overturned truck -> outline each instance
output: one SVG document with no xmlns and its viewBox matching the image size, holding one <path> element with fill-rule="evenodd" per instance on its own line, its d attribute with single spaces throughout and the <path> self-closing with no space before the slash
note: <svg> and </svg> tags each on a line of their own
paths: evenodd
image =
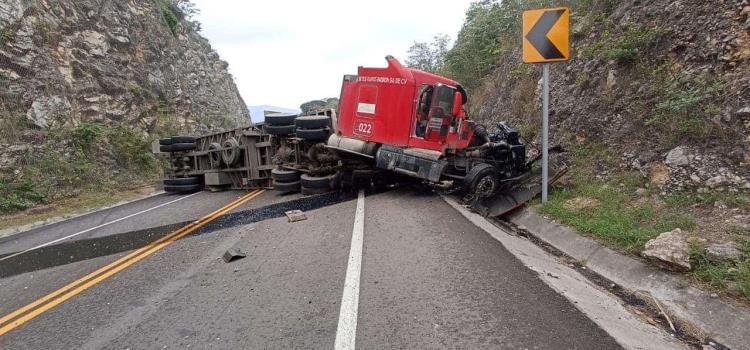
<svg viewBox="0 0 750 350">
<path fill-rule="evenodd" d="M 441 76 L 402 66 L 395 58 L 388 56 L 386 68 L 359 67 L 357 75 L 344 75 L 338 111 L 322 110 L 307 115 L 285 114 L 269 114 L 262 124 L 195 137 L 180 136 L 159 140 L 160 152 L 169 153 L 171 166 L 164 181 L 165 192 L 186 193 L 207 188 L 213 190 L 267 188 L 282 192 L 300 192 L 304 195 L 313 195 L 341 189 L 388 186 L 404 178 L 415 179 L 450 193 L 460 193 L 475 210 L 487 216 L 501 215 L 523 204 L 540 192 L 540 177 L 539 156 L 529 159 L 527 146 L 515 128 L 501 122 L 493 132 L 468 119 L 464 107 L 468 99 L 466 91 L 459 83 Z M 554 181 L 565 172 L 566 166 L 552 158 L 549 180 Z"/>
</svg>

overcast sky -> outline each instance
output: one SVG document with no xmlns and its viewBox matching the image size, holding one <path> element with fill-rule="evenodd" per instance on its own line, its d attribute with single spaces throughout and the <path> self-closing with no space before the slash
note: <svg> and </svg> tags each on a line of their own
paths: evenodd
<svg viewBox="0 0 750 350">
<path fill-rule="evenodd" d="M 429 41 L 435 34 L 444 33 L 455 39 L 471 0 L 436 1 L 432 0 L 372 0 L 366 1 L 348 0 L 288 1 L 193 0 L 201 12 L 197 18 L 202 24 L 202 34 L 209 39 L 222 58 L 229 62 L 229 71 L 233 76 L 243 98 L 248 105 L 272 105 L 297 109 L 302 102 L 327 97 L 339 97 L 342 75 L 355 74 L 359 65 L 385 67 L 384 57 L 390 53 L 404 63 L 407 50 L 414 41 Z"/>
</svg>

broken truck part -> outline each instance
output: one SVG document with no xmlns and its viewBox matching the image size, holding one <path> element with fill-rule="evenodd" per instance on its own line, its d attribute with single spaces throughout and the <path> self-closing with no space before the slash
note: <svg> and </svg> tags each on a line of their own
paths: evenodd
<svg viewBox="0 0 750 350">
<path fill-rule="evenodd" d="M 488 133 L 485 127 L 468 119 L 464 107 L 468 99 L 467 92 L 458 82 L 433 74 L 402 66 L 395 58 L 388 55 L 386 68 L 359 67 L 357 75 L 344 75 L 338 111 L 322 110 L 309 115 L 271 114 L 266 116 L 264 123 L 243 128 L 196 137 L 176 137 L 160 140 L 162 151 L 170 153 L 170 169 L 164 182 L 167 192 L 188 192 L 204 186 L 214 190 L 229 188 L 235 189 L 272 188 L 283 193 L 300 191 L 305 195 L 324 193 L 335 189 L 368 186 L 382 186 L 397 182 L 399 177 L 410 177 L 452 193 L 461 193 L 475 210 L 487 216 L 501 215 L 525 203 L 540 192 L 539 156 L 527 160 L 527 147 L 516 129 L 502 122 L 493 133 Z M 553 181 L 565 172 L 565 164 L 558 160 L 551 163 L 551 177 Z M 188 187 L 174 187 L 174 181 L 186 181 Z"/>
</svg>

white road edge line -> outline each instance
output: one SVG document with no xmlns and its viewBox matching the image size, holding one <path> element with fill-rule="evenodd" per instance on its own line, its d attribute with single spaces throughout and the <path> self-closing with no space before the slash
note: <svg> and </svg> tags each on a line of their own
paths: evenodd
<svg viewBox="0 0 750 350">
<path fill-rule="evenodd" d="M 26 253 L 38 249 L 42 248 L 47 246 L 97 229 L 122 221 L 133 217 L 174 203 L 191 197 L 201 193 L 200 191 L 192 194 L 149 208 L 108 222 L 78 232 L 64 237 L 59 238 L 25 250 L 0 258 L 0 262 Z"/>
<path fill-rule="evenodd" d="M 339 318 L 334 348 L 337 350 L 355 350 L 355 345 L 358 308 L 361 265 L 363 245 L 364 221 L 364 190 L 359 190 L 352 234 L 351 245 L 340 310 Z"/>
</svg>

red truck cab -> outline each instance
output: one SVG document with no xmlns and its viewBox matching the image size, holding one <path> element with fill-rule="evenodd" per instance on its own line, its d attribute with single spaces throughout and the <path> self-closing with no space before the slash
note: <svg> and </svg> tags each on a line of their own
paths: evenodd
<svg viewBox="0 0 750 350">
<path fill-rule="evenodd" d="M 457 82 L 440 76 L 415 69 L 402 66 L 394 57 L 386 56 L 388 67 L 378 68 L 358 67 L 358 76 L 346 75 L 342 87 L 338 119 L 338 130 L 339 136 L 402 148 L 419 149 L 434 151 L 443 155 L 452 150 L 467 148 L 473 134 L 462 107 L 466 102 L 466 92 Z"/>
</svg>

